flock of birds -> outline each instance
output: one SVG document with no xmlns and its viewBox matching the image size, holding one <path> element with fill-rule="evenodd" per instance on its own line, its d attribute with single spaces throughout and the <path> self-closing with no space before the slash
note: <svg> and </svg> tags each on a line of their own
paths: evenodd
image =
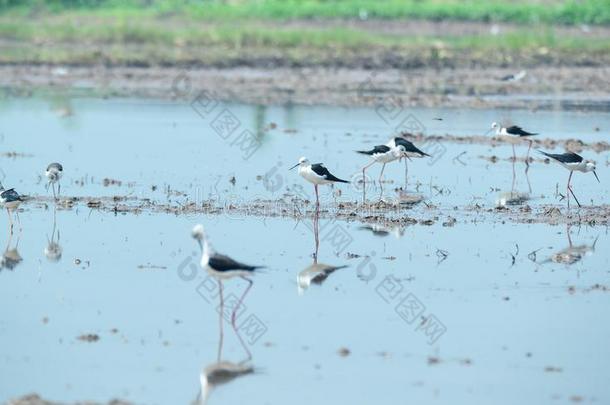
<svg viewBox="0 0 610 405">
<path fill-rule="evenodd" d="M 370 149 L 356 152 L 372 157 L 371 162 L 362 168 L 364 182 L 366 178 L 365 171 L 375 163 L 381 163 L 382 167 L 379 179 L 381 181 L 386 164 L 398 160 L 405 159 L 405 177 L 408 173 L 408 161 L 412 158 L 421 158 L 431 156 L 417 148 L 414 144 L 403 137 L 393 137 L 389 142 L 383 145 L 377 145 Z M 541 154 L 557 162 L 567 169 L 570 173 L 567 184 L 566 194 L 568 209 L 570 205 L 570 195 L 571 193 L 580 208 L 581 206 L 571 187 L 571 179 L 574 171 L 586 173 L 592 171 L 599 182 L 594 161 L 586 160 L 581 156 L 572 152 L 557 154 L 549 153 L 539 150 Z M 306 157 L 301 157 L 296 165 L 291 168 L 299 167 L 298 172 L 306 180 L 314 185 L 317 207 L 319 203 L 318 185 L 334 183 L 348 183 L 348 181 L 341 179 L 330 173 L 323 163 L 312 164 Z M 526 140 L 529 144 L 525 161 L 529 167 L 529 155 L 533 143 L 530 137 L 539 134 L 526 131 L 518 126 L 505 127 L 497 123 L 493 122 L 486 135 L 495 130 L 496 135 L 512 144 L 513 150 L 513 161 L 516 161 L 515 144 Z M 362 189 L 366 189 L 366 184 Z"/>
<path fill-rule="evenodd" d="M 248 277 L 263 266 L 248 265 L 237 261 L 227 256 L 215 252 L 212 248 L 202 225 L 198 224 L 193 228 L 192 235 L 199 243 L 202 255 L 200 265 L 209 274 L 220 281 L 236 277 L 242 278 L 248 282 L 248 287 L 232 313 L 232 319 L 234 323 L 236 313 L 253 282 Z M 385 165 L 394 161 L 405 159 L 406 170 L 408 170 L 408 159 L 431 156 L 418 148 L 411 142 L 402 137 L 393 137 L 387 144 L 375 146 L 371 149 L 357 152 L 371 157 L 372 161 L 363 167 L 363 180 L 366 169 L 375 163 L 382 164 L 380 179 L 381 181 Z M 296 165 L 292 166 L 290 170 L 298 167 L 298 174 L 314 186 L 316 197 L 316 206 L 319 207 L 319 199 L 318 186 L 333 183 L 350 183 L 335 176 L 321 163 L 312 163 L 305 157 L 301 157 Z M 570 172 L 567 185 L 567 192 L 571 193 L 579 206 L 580 205 L 571 187 L 571 179 L 574 171 L 585 172 L 593 172 L 598 180 L 595 163 L 573 152 L 558 154 L 547 153 L 539 150 L 541 154 L 559 163 Z M 504 127 L 494 122 L 488 132 L 494 130 L 497 136 L 507 139 L 514 145 L 524 139 L 530 142 L 525 162 L 529 165 L 529 154 L 532 144 L 530 137 L 538 134 L 526 131 L 517 126 Z M 569 193 L 568 196 L 567 194 L 569 208 Z"/>
</svg>

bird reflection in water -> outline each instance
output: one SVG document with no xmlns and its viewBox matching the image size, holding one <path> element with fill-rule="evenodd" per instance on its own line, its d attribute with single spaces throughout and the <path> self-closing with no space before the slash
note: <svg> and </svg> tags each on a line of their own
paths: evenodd
<svg viewBox="0 0 610 405">
<path fill-rule="evenodd" d="M 515 191 L 516 183 L 515 159 L 512 162 L 512 184 L 510 192 L 504 191 L 505 192 L 500 192 L 496 201 L 496 206 L 498 207 L 517 206 L 525 204 L 529 201 L 531 197 L 532 189 L 528 174 L 530 166 L 526 164 L 525 173 L 525 177 L 527 181 L 529 191 L 525 192 Z"/>
<path fill-rule="evenodd" d="M 373 224 L 367 224 L 357 228 L 361 230 L 370 231 L 374 236 L 381 237 L 386 237 L 392 235 L 397 239 L 403 236 L 405 231 L 405 228 L 401 226 L 388 226 Z"/>
<path fill-rule="evenodd" d="M 595 238 L 594 242 L 591 244 L 574 245 L 571 238 L 570 231 L 570 225 L 568 225 L 566 230 L 569 246 L 555 253 L 548 259 L 544 262 L 549 262 L 560 263 L 568 265 L 572 265 L 580 261 L 585 257 L 594 254 L 597 241 L 599 236 Z"/>
<path fill-rule="evenodd" d="M 319 208 L 316 208 L 313 219 L 313 229 L 315 245 L 315 251 L 313 254 L 313 263 L 297 274 L 297 284 L 298 294 L 302 295 L 307 288 L 313 283 L 314 284 L 320 285 L 327 279 L 329 275 L 337 270 L 348 267 L 344 265 L 338 266 L 333 266 L 318 262 L 319 246 Z"/>
<path fill-rule="evenodd" d="M 60 232 L 57 225 L 56 216 L 56 208 L 54 208 L 53 213 L 53 227 L 52 231 L 51 238 L 47 235 L 47 245 L 44 250 L 44 253 L 48 261 L 53 262 L 59 262 L 61 259 L 63 250 L 59 243 L 60 241 Z"/>
<path fill-rule="evenodd" d="M 13 234 L 10 231 L 9 234 L 7 245 L 3 253 L 2 257 L 0 261 L 0 270 L 5 269 L 12 271 L 19 265 L 23 259 L 19 253 L 18 248 L 20 237 L 20 235 L 17 236 L 14 247 L 11 247 L 12 245 Z"/>
<path fill-rule="evenodd" d="M 221 361 L 205 366 L 200 375 L 201 390 L 197 402 L 201 404 L 207 404 L 210 395 L 213 390 L 218 387 L 229 383 L 243 376 L 256 373 L 254 367 L 246 362 L 234 363 L 227 361 Z"/>
</svg>

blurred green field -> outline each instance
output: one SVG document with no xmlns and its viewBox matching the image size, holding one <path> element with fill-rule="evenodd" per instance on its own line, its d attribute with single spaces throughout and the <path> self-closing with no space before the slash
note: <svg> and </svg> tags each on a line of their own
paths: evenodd
<svg viewBox="0 0 610 405">
<path fill-rule="evenodd" d="M 0 0 L 0 10 L 4 13 L 35 13 L 48 12 L 55 13 L 70 10 L 89 14 L 122 16 L 147 14 L 152 15 L 180 15 L 198 19 L 326 19 L 330 18 L 359 19 L 379 18 L 384 19 L 414 19 L 509 22 L 520 23 L 573 24 L 610 24 L 610 0 L 519 0 L 513 1 L 501 0 L 349 0 L 163 0 Z"/>
<path fill-rule="evenodd" d="M 403 67 L 424 65 L 451 66 L 470 63 L 499 66 L 520 59 L 526 64 L 567 63 L 578 65 L 602 65 L 610 61 L 610 25 L 593 26 L 596 32 L 589 34 L 590 28 L 570 25 L 578 22 L 603 23 L 610 21 L 610 0 L 513 2 L 472 0 L 463 2 L 452 0 L 353 0 L 303 0 L 237 0 L 233 1 L 79 0 L 0 0 L 0 63 L 50 63 L 91 64 L 103 59 L 106 63 L 143 66 L 188 64 L 206 66 L 278 64 L 289 66 L 317 65 L 390 66 Z M 530 24 L 510 24 L 493 33 L 486 21 L 506 21 Z M 453 20 L 452 27 L 434 23 L 439 19 Z"/>
</svg>

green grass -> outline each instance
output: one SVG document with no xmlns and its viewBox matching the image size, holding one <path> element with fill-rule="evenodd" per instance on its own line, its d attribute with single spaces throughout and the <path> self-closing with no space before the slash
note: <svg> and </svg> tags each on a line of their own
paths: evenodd
<svg viewBox="0 0 610 405">
<path fill-rule="evenodd" d="M 319 19 L 332 18 L 353 19 L 362 18 L 401 19 L 416 19 L 478 21 L 496 21 L 520 23 L 571 24 L 610 24 L 610 0 L 501 0 L 298 0 L 97 0 L 0 0 L 0 13 L 18 14 L 76 12 L 101 16 L 178 15 L 201 20 L 270 19 Z"/>
<path fill-rule="evenodd" d="M 468 35 L 454 36 L 389 33 L 385 34 L 361 29 L 343 27 L 339 25 L 299 27 L 278 25 L 271 27 L 256 21 L 243 22 L 237 26 L 226 22 L 217 23 L 206 21 L 183 20 L 175 17 L 161 20 L 154 17 L 140 18 L 136 20 L 126 17 L 86 17 L 71 15 L 57 15 L 31 20 L 24 17 L 0 17 L 0 38 L 32 43 L 67 42 L 77 43 L 82 41 L 109 44 L 140 44 L 174 46 L 197 46 L 220 45 L 232 48 L 253 47 L 263 47 L 280 49 L 301 47 L 314 48 L 340 48 L 353 49 L 382 48 L 447 47 L 453 48 L 526 50 L 546 47 L 558 50 L 610 50 L 610 40 L 602 37 L 592 38 L 580 36 L 557 35 L 552 27 L 524 28 L 497 35 Z"/>
<path fill-rule="evenodd" d="M 405 4 L 415 4 L 417 8 L 448 6 L 443 12 L 464 8 L 457 0 L 357 1 L 320 1 L 306 0 L 291 9 L 292 0 L 237 1 L 237 6 L 207 1 L 205 7 L 186 1 L 147 2 L 152 6 L 143 11 L 134 9 L 135 0 L 128 0 L 119 7 L 116 2 L 100 0 L 100 6 L 92 8 L 89 1 L 71 1 L 26 1 L 27 5 L 9 6 L 9 0 L 0 0 L 0 37 L 5 41 L 0 46 L 0 63 L 56 63 L 95 64 L 104 61 L 111 64 L 162 65 L 193 64 L 221 66 L 235 64 L 254 64 L 266 60 L 288 65 L 347 64 L 351 61 L 366 60 L 377 66 L 384 66 L 385 62 L 399 66 L 443 63 L 450 67 L 453 62 L 467 64 L 469 58 L 475 63 L 499 65 L 522 57 L 535 63 L 554 63 L 559 60 L 577 63 L 602 65 L 610 60 L 610 40 L 602 35 L 589 35 L 543 23 L 502 30 L 498 35 L 446 34 L 437 35 L 433 29 L 425 32 L 401 29 L 382 31 L 358 24 L 347 26 L 336 20 L 325 23 L 286 23 L 270 19 L 298 16 L 302 19 L 311 15 L 332 17 L 349 16 L 354 4 L 369 5 L 380 17 L 397 18 Z M 468 14 L 492 6 L 512 8 L 514 12 L 530 7 L 541 8 L 541 2 L 512 5 L 495 1 L 470 0 Z M 545 9 L 570 5 L 570 1 L 547 0 Z M 600 1 L 582 4 L 585 8 Z"/>
</svg>

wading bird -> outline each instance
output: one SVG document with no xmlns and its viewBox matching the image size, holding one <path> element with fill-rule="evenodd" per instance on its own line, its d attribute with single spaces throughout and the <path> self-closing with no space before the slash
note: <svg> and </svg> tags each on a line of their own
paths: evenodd
<svg viewBox="0 0 610 405">
<path fill-rule="evenodd" d="M 59 182 L 63 174 L 63 168 L 61 164 L 55 162 L 50 164 L 49 164 L 45 172 L 45 176 L 47 177 L 48 181 L 47 186 L 46 184 L 47 192 L 50 185 L 52 186 L 54 198 L 56 199 L 59 195 L 61 190 L 61 186 L 60 182 Z M 58 190 L 56 195 L 55 188 L 55 183 L 59 184 L 58 185 Z"/>
<path fill-rule="evenodd" d="M 301 157 L 298 163 L 289 169 L 290 170 L 299 167 L 298 171 L 299 175 L 309 182 L 313 184 L 314 186 L 316 197 L 316 204 L 319 208 L 319 202 L 318 185 L 334 183 L 336 182 L 343 183 L 349 183 L 349 181 L 343 180 L 338 178 L 329 172 L 327 168 L 321 163 L 311 164 L 306 157 Z"/>
<path fill-rule="evenodd" d="M 24 201 L 22 196 L 17 193 L 13 188 L 6 190 L 0 182 L 0 202 L 6 209 L 8 214 L 9 220 L 10 233 L 13 234 L 13 225 L 11 212 L 14 211 L 20 226 L 21 226 L 20 219 L 18 213 L 18 208 L 20 204 Z"/>
<path fill-rule="evenodd" d="M 394 147 L 401 146 L 404 148 L 404 152 L 403 156 L 405 159 L 405 189 L 407 185 L 408 175 L 408 161 L 411 158 L 416 158 L 431 157 L 430 155 L 422 151 L 414 145 L 414 144 L 403 137 L 393 137 L 386 145 L 390 147 Z"/>
<path fill-rule="evenodd" d="M 240 263 L 229 257 L 215 252 L 208 240 L 203 225 L 199 224 L 192 229 L 192 235 L 197 241 L 200 247 L 202 255 L 200 265 L 208 274 L 217 279 L 219 287 L 222 292 L 222 280 L 230 279 L 235 277 L 239 277 L 248 282 L 248 286 L 233 311 L 231 317 L 232 326 L 236 328 L 235 322 L 236 318 L 236 314 L 253 283 L 249 277 L 254 274 L 255 270 L 264 266 L 253 266 Z"/>
<path fill-rule="evenodd" d="M 494 130 L 496 135 L 506 140 L 512 144 L 513 152 L 513 160 L 516 161 L 515 144 L 524 139 L 528 141 L 529 145 L 525 160 L 526 163 L 529 167 L 529 156 L 530 150 L 532 146 L 532 140 L 526 137 L 538 135 L 538 133 L 531 133 L 524 130 L 521 127 L 517 126 L 504 127 L 497 123 L 498 122 L 493 122 L 490 129 L 486 132 L 488 133 Z"/>
<path fill-rule="evenodd" d="M 579 171 L 584 173 L 591 172 L 595 175 L 596 179 L 600 182 L 595 170 L 596 170 L 595 162 L 589 160 L 585 160 L 579 155 L 575 153 L 569 152 L 561 154 L 552 154 L 539 150 L 540 153 L 549 158 L 557 162 L 570 171 L 570 173 L 567 184 L 566 196 L 568 209 L 570 205 L 569 193 L 571 193 L 580 208 L 581 205 L 572 190 L 570 182 L 574 171 Z"/>
<path fill-rule="evenodd" d="M 373 149 L 364 151 L 355 151 L 358 153 L 370 156 L 373 159 L 370 163 L 363 167 L 362 171 L 363 173 L 363 181 L 365 176 L 365 170 L 375 163 L 382 163 L 382 167 L 381 172 L 379 178 L 379 182 L 381 183 L 384 170 L 386 164 L 399 159 L 404 156 L 406 151 L 404 146 L 400 145 L 392 147 L 385 145 L 376 145 Z"/>
</svg>

